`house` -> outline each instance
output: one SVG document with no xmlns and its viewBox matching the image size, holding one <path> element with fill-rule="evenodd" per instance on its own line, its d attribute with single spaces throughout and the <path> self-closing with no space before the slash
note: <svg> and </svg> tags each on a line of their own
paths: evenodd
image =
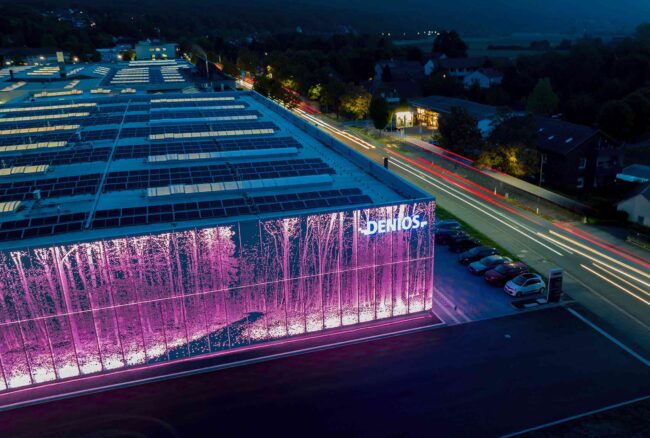
<svg viewBox="0 0 650 438">
<path fill-rule="evenodd" d="M 631 193 L 624 199 L 617 204 L 617 210 L 624 211 L 628 214 L 628 220 L 645 226 L 650 226 L 650 183 L 645 183 Z"/>
<path fill-rule="evenodd" d="M 491 130 L 493 122 L 497 117 L 499 112 L 496 107 L 482 104 L 462 99 L 435 95 L 422 98 L 409 100 L 409 105 L 414 108 L 416 115 L 416 120 L 417 124 L 434 130 L 438 130 L 438 124 L 440 116 L 446 114 L 450 114 L 452 107 L 459 107 L 465 109 L 469 115 L 477 120 L 479 128 L 484 136 L 487 136 Z"/>
<path fill-rule="evenodd" d="M 624 150 L 621 144 L 600 131 L 591 127 L 576 124 L 564 121 L 557 118 L 541 117 L 535 117 L 535 125 L 538 132 L 538 141 L 537 148 L 541 155 L 541 182 L 547 186 L 576 191 L 587 191 L 594 188 L 612 185 L 615 181 L 617 173 L 620 171 Z"/>
<path fill-rule="evenodd" d="M 370 93 L 383 95 L 389 103 L 396 103 L 402 100 L 414 98 L 421 96 L 425 78 L 424 71 L 421 64 L 417 61 L 411 61 L 399 59 L 395 60 L 391 59 L 386 61 L 380 61 L 375 66 L 375 74 L 369 89 Z"/>
<path fill-rule="evenodd" d="M 617 174 L 616 178 L 621 181 L 636 183 L 646 183 L 650 181 L 650 166 L 635 164 L 623 168 L 620 173 Z"/>
<path fill-rule="evenodd" d="M 422 80 L 424 76 L 424 70 L 419 61 L 411 61 L 403 59 L 392 59 L 377 62 L 374 69 L 375 73 L 374 78 L 374 82 L 379 81 L 389 82 L 403 80 Z M 389 78 L 384 78 L 384 72 L 388 74 Z"/>
<path fill-rule="evenodd" d="M 424 65 L 424 72 L 425 76 L 430 76 L 440 65 L 440 61 L 443 59 L 447 59 L 447 56 L 443 53 L 435 52 L 428 58 Z"/>
<path fill-rule="evenodd" d="M 446 70 L 450 76 L 463 79 L 468 75 L 478 70 L 484 66 L 487 60 L 485 57 L 469 57 L 465 58 L 446 58 L 439 61 L 440 68 Z"/>
<path fill-rule="evenodd" d="M 476 71 L 469 74 L 463 78 L 465 88 L 469 88 L 477 84 L 480 88 L 486 89 L 501 84 L 503 76 L 499 71 L 493 68 L 481 68 Z"/>
</svg>

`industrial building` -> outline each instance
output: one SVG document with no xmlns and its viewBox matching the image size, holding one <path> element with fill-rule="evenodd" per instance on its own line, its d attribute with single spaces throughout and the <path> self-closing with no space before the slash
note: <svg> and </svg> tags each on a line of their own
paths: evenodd
<svg viewBox="0 0 650 438">
<path fill-rule="evenodd" d="M 256 343 L 274 341 L 432 309 L 435 202 L 431 196 L 399 178 L 274 103 L 253 92 L 189 93 L 44 96 L 40 99 L 0 106 L 0 397 L 27 387 L 230 351 Z M 104 75 L 104 81 L 114 81 L 118 74 Z"/>
</svg>

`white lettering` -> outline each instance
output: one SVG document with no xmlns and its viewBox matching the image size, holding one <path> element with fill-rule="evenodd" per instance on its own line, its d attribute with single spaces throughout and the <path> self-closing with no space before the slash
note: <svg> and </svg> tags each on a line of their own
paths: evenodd
<svg viewBox="0 0 650 438">
<path fill-rule="evenodd" d="M 407 216 L 396 219 L 395 218 L 387 220 L 385 219 L 374 221 L 371 220 L 366 222 L 366 228 L 360 228 L 358 231 L 365 235 L 383 234 L 388 232 L 413 230 L 425 227 L 427 225 L 427 221 L 421 220 L 420 215 L 414 215 L 412 216 Z"/>
</svg>

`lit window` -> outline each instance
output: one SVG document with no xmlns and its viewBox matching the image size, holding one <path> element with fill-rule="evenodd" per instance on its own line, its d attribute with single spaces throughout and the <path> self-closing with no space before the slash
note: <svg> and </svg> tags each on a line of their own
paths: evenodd
<svg viewBox="0 0 650 438">
<path fill-rule="evenodd" d="M 577 179 L 577 183 L 576 187 L 580 189 L 582 189 L 584 186 L 584 178 L 581 177 Z"/>
</svg>

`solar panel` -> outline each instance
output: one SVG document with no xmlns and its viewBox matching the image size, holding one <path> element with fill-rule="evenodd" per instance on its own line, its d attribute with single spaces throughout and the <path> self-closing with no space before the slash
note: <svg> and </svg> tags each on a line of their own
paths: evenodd
<svg viewBox="0 0 650 438">
<path fill-rule="evenodd" d="M 320 159 L 296 159 L 294 160 L 281 160 L 266 162 L 238 163 L 185 167 L 112 172 L 107 175 L 103 189 L 104 193 L 127 190 L 136 190 L 182 184 L 192 185 L 196 184 L 263 179 L 324 174 L 334 174 L 334 170 Z"/>
<path fill-rule="evenodd" d="M 100 174 L 87 174 L 89 175 L 70 176 L 55 178 L 36 179 L 23 181 L 16 181 L 0 183 L 0 202 L 15 201 L 22 201 L 33 198 L 33 191 L 39 190 L 42 198 L 52 198 L 96 193 L 100 182 Z"/>
<path fill-rule="evenodd" d="M 151 156 L 173 154 L 183 154 L 243 150 L 293 148 L 299 149 L 303 147 L 298 141 L 291 137 L 258 137 L 256 138 L 243 138 L 239 139 L 185 142 L 161 143 L 119 146 L 116 150 L 113 159 L 115 160 L 145 158 Z"/>
<path fill-rule="evenodd" d="M 98 229 L 133 225 L 163 223 L 205 219 L 221 219 L 236 216 L 264 213 L 285 212 L 314 208 L 347 206 L 367 204 L 371 204 L 372 200 L 355 187 L 337 190 L 315 191 L 294 194 L 293 198 L 285 195 L 272 195 L 248 197 L 237 197 L 218 200 L 209 200 L 194 202 L 183 202 L 143 207 L 102 210 L 97 211 L 92 222 L 92 228 Z"/>
</svg>

